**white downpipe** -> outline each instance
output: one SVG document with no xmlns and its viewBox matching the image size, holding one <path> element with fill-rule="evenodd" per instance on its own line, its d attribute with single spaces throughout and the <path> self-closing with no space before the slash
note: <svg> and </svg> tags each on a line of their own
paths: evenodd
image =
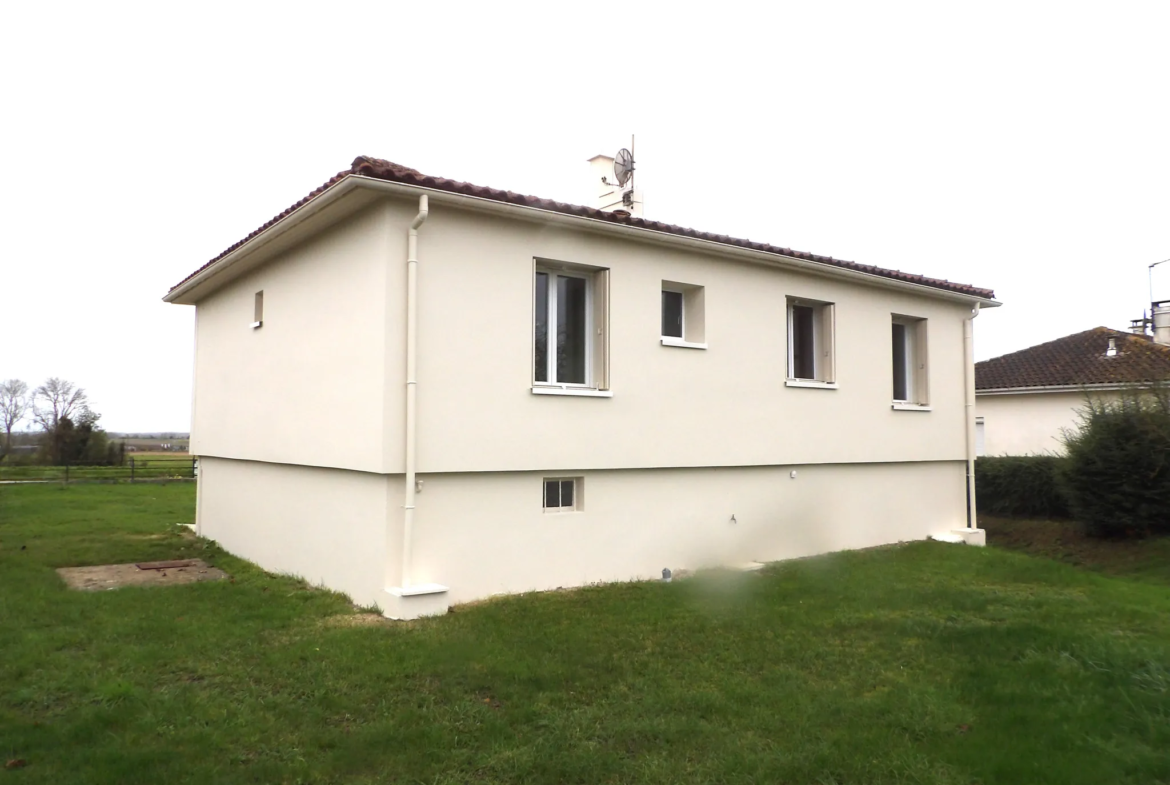
<svg viewBox="0 0 1170 785">
<path fill-rule="evenodd" d="M 428 217 L 428 196 L 424 194 L 419 197 L 419 212 L 410 225 L 408 236 L 407 280 L 407 333 L 406 366 L 405 477 L 401 586 L 405 590 L 410 584 L 410 574 L 412 539 L 416 493 L 416 401 L 417 380 L 416 376 L 417 356 L 417 271 L 418 265 L 417 252 L 418 230 Z"/>
<path fill-rule="evenodd" d="M 964 341 L 965 403 L 966 425 L 966 471 L 968 504 L 967 513 L 967 528 L 976 528 L 975 460 L 976 442 L 974 352 L 973 341 L 973 321 L 980 313 L 980 303 L 975 303 L 969 318 L 964 319 L 963 337 Z"/>
</svg>

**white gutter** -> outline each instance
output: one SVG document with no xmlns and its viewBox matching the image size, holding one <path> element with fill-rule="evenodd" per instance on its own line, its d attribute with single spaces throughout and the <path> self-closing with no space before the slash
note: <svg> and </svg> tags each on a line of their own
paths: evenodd
<svg viewBox="0 0 1170 785">
<path fill-rule="evenodd" d="M 657 242 L 750 261 L 799 269 L 825 276 L 852 280 L 871 285 L 911 292 L 930 297 L 966 303 L 978 303 L 985 307 L 998 307 L 1000 302 L 977 295 L 966 294 L 843 267 L 724 243 L 606 221 L 523 205 L 517 205 L 485 198 L 387 181 L 360 175 L 350 175 L 336 185 L 168 293 L 163 300 L 173 302 L 281 234 L 359 187 L 410 198 L 420 194 L 428 194 L 439 202 L 479 211 L 505 214 L 523 220 L 536 220 L 630 237 L 636 240 Z"/>
<path fill-rule="evenodd" d="M 973 321 L 980 313 L 980 303 L 975 303 L 969 318 L 963 320 L 965 391 L 966 437 L 967 522 L 967 529 L 977 528 L 976 507 L 975 464 L 976 453 L 975 386 L 973 333 Z"/>
<path fill-rule="evenodd" d="M 410 225 L 408 236 L 407 275 L 407 329 L 406 367 L 405 464 L 405 483 L 401 579 L 401 588 L 405 590 L 410 586 L 410 576 L 412 536 L 416 495 L 416 448 L 417 444 L 416 415 L 417 381 L 416 377 L 417 355 L 417 290 L 418 264 L 417 253 L 418 229 L 426 221 L 428 214 L 428 194 L 422 194 L 419 198 L 419 212 Z"/>
<path fill-rule="evenodd" d="M 977 390 L 977 396 L 1014 395 L 1045 393 L 1066 393 L 1070 392 L 1087 393 L 1141 389 L 1151 385 L 1157 385 L 1162 383 L 1154 381 L 1146 382 L 1116 383 L 1106 383 L 1086 385 L 1060 385 L 1004 388 L 992 388 Z"/>
</svg>

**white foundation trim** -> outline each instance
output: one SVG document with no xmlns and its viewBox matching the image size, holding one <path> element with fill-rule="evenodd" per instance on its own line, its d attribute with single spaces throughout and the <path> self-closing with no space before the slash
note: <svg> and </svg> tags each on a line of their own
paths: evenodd
<svg viewBox="0 0 1170 785">
<path fill-rule="evenodd" d="M 428 583 L 401 587 L 391 587 L 386 589 L 386 606 L 382 615 L 394 620 L 412 620 L 424 617 L 447 614 L 450 605 L 448 587 L 440 584 Z"/>
<path fill-rule="evenodd" d="M 958 544 L 965 544 L 983 548 L 986 544 L 986 534 L 985 530 L 978 528 L 963 528 L 961 529 L 954 529 L 948 532 L 931 535 L 930 539 L 937 541 Z"/>
<path fill-rule="evenodd" d="M 421 595 L 443 593 L 448 591 L 449 587 L 440 584 L 432 583 L 412 585 L 405 587 L 389 587 L 386 592 L 396 596 L 403 596 L 407 597 Z"/>
</svg>

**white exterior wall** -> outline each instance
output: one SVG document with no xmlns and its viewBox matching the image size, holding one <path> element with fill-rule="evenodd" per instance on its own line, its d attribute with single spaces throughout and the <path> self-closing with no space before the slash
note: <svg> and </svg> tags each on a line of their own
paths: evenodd
<svg viewBox="0 0 1170 785">
<path fill-rule="evenodd" d="M 1062 429 L 1075 429 L 1079 423 L 1078 412 L 1086 405 L 1086 394 L 1082 392 L 1053 392 L 1016 394 L 976 395 L 976 416 L 984 419 L 985 454 L 989 456 L 1014 455 L 1061 454 L 1065 452 L 1061 439 Z M 1119 392 L 1096 392 L 1092 397 L 1097 400 L 1116 400 Z"/>
<path fill-rule="evenodd" d="M 492 218 L 442 207 L 434 208 L 420 235 L 419 471 L 429 472 L 960 460 L 965 458 L 963 319 L 971 314 L 968 305 L 792 271 L 590 234 Z M 611 399 L 532 395 L 534 256 L 610 269 Z M 786 295 L 835 302 L 837 390 L 788 388 Z M 931 412 L 892 411 L 891 318 L 893 313 L 927 318 Z M 705 286 L 706 351 L 661 346 L 661 289 L 663 280 Z"/>
<path fill-rule="evenodd" d="M 545 514 L 541 508 L 543 472 L 478 473 L 430 475 L 418 499 L 413 566 L 416 581 L 449 584 L 451 602 L 464 602 L 498 594 L 576 586 L 592 582 L 660 578 L 663 567 L 675 570 L 792 558 L 919 538 L 965 526 L 965 465 L 961 462 L 596 471 L 577 472 L 583 479 L 583 511 Z"/>
<path fill-rule="evenodd" d="M 200 455 L 383 472 L 387 449 L 401 454 L 403 435 L 401 387 L 387 388 L 385 376 L 391 359 L 399 365 L 405 330 L 400 311 L 387 313 L 388 290 L 404 288 L 405 231 L 391 233 L 397 222 L 406 225 L 406 208 L 395 211 L 385 204 L 365 210 L 224 286 L 197 304 L 195 384 L 191 452 Z M 264 291 L 264 326 L 252 330 L 254 293 Z"/>
<path fill-rule="evenodd" d="M 964 526 L 964 465 L 960 462 L 935 463 L 581 471 L 583 508 L 580 512 L 547 514 L 541 509 L 543 472 L 474 473 L 429 475 L 419 496 L 412 562 L 415 583 L 438 582 L 450 586 L 450 602 L 467 602 L 498 594 L 578 586 L 594 582 L 657 578 L 664 567 L 675 570 L 784 559 L 926 537 Z M 401 476 L 206 458 L 201 463 L 199 533 L 271 571 L 289 573 L 346 593 L 361 604 L 387 606 L 386 586 L 399 584 L 401 556 Z"/>
<path fill-rule="evenodd" d="M 419 240 L 419 465 L 424 488 L 417 502 L 412 582 L 448 584 L 452 601 L 467 601 L 498 593 L 658 576 L 661 570 L 793 557 L 922 537 L 965 525 L 963 324 L 969 305 L 891 289 L 537 223 L 491 217 L 433 203 Z M 239 276 L 199 302 L 192 451 L 203 457 L 198 519 L 201 533 L 267 569 L 292 573 L 384 607 L 384 589 L 401 581 L 406 229 L 418 203 L 387 198 Z M 610 269 L 611 398 L 540 396 L 532 394 L 532 275 L 536 257 Z M 834 302 L 836 390 L 787 387 L 786 296 Z M 928 367 L 931 411 L 893 411 L 890 318 L 895 314 L 928 319 Z M 707 351 L 665 347 L 659 342 L 662 281 L 704 286 Z M 541 478 L 550 475 L 585 477 L 585 511 L 551 516 L 541 510 Z M 265 291 L 264 327 L 250 331 L 253 295 Z"/>
<path fill-rule="evenodd" d="M 383 605 L 387 575 L 387 521 L 402 510 L 402 484 L 385 475 L 343 470 L 203 457 L 200 461 L 198 535 L 215 540 L 229 551 L 259 564 L 268 571 L 291 574 L 347 594 L 362 605 Z"/>
</svg>

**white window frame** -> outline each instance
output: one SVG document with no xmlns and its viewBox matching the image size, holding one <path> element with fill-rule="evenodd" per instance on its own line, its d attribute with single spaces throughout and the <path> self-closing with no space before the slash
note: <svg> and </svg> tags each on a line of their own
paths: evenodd
<svg viewBox="0 0 1170 785">
<path fill-rule="evenodd" d="M 555 476 L 551 477 L 543 477 L 540 489 L 541 493 L 542 509 L 545 514 L 560 514 L 580 512 L 583 510 L 583 499 L 582 494 L 583 478 L 578 476 L 572 477 Z M 563 483 L 572 481 L 573 487 L 573 506 L 547 507 L 547 498 L 546 485 L 551 482 Z"/>
<path fill-rule="evenodd" d="M 532 343 L 533 389 L 544 387 L 567 390 L 595 390 L 593 367 L 594 343 L 597 337 L 594 322 L 594 276 L 589 272 L 537 262 L 533 277 L 533 330 Z M 585 324 L 586 347 L 585 352 L 585 381 L 581 383 L 556 382 L 556 339 L 555 330 L 557 311 L 556 280 L 558 276 L 584 280 L 586 285 Z M 546 337 L 546 381 L 536 381 L 535 310 L 537 306 L 536 297 L 535 275 L 543 273 L 549 276 L 548 296 L 549 308 L 547 317 L 548 333 Z"/>
<path fill-rule="evenodd" d="M 263 306 L 264 294 L 263 290 L 259 290 L 254 295 L 254 320 L 250 325 L 251 329 L 257 329 L 263 326 Z"/>
<path fill-rule="evenodd" d="M 684 342 L 687 334 L 686 327 L 687 316 L 686 297 L 686 292 L 679 285 L 668 284 L 664 282 L 661 289 L 662 293 L 671 293 L 679 295 L 680 299 L 680 313 L 681 317 L 680 322 L 680 336 L 671 336 L 661 335 L 662 341 Z M 661 313 L 660 315 L 660 332 L 661 330 Z"/>
<path fill-rule="evenodd" d="M 905 343 L 903 349 L 905 361 L 903 382 L 908 396 L 902 399 L 892 396 L 892 407 L 896 410 L 907 410 L 930 411 L 928 375 L 929 371 L 925 332 L 927 328 L 928 320 L 923 318 L 892 313 L 891 324 L 902 324 Z M 894 370 L 891 366 L 891 382 L 892 384 Z M 893 362 L 892 351 L 893 346 L 891 342 L 891 362 Z"/>
<path fill-rule="evenodd" d="M 705 286 L 664 280 L 661 287 L 661 292 L 671 292 L 681 295 L 681 325 L 682 337 L 660 335 L 660 341 L 663 346 L 690 349 L 706 350 L 708 346 L 706 337 Z"/>
<path fill-rule="evenodd" d="M 837 389 L 835 373 L 835 303 L 790 296 L 786 300 L 787 352 L 786 386 Z M 794 307 L 798 306 L 813 308 L 813 378 L 795 377 Z M 826 335 L 826 321 L 828 334 Z"/>
<path fill-rule="evenodd" d="M 976 457 L 982 457 L 986 455 L 986 439 L 985 418 L 978 415 L 975 419 L 975 451 Z"/>
</svg>

